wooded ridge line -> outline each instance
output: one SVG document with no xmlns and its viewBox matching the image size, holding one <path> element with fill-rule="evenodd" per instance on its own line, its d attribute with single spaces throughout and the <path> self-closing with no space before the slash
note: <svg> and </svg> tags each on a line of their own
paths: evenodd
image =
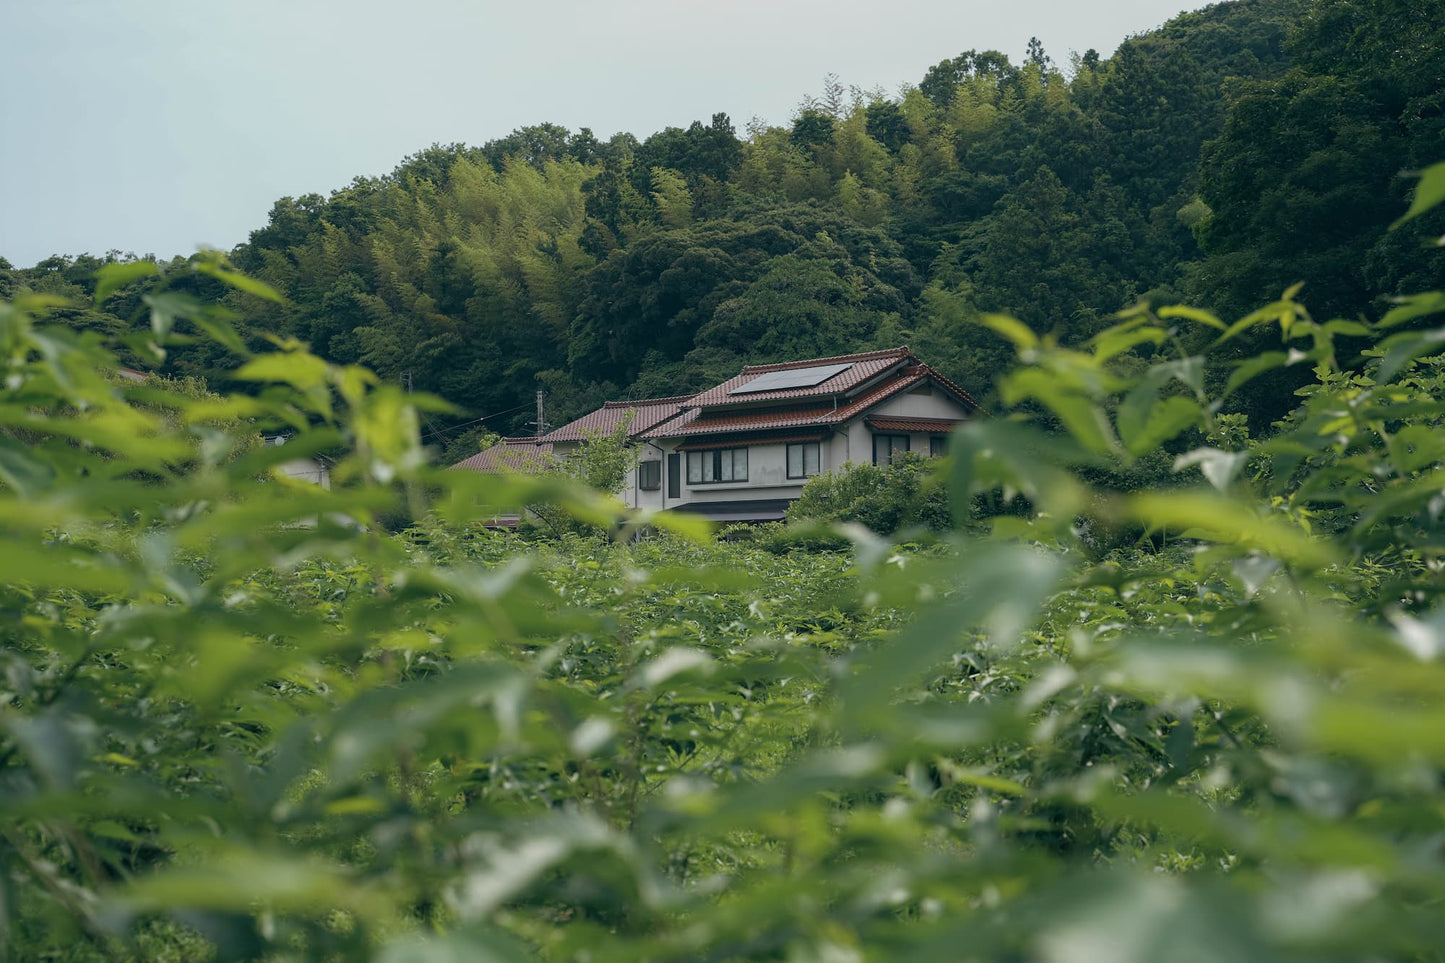
<svg viewBox="0 0 1445 963">
<path fill-rule="evenodd" d="M 1070 344 L 1082 342 L 1135 302 L 1208 304 L 1223 317 L 1242 314 L 1308 277 L 1302 299 L 1317 317 L 1354 317 L 1378 309 L 1383 297 L 1434 285 L 1424 238 L 1441 235 L 1440 214 L 1387 234 L 1413 183 L 1405 174 L 1437 159 L 1445 125 L 1436 102 L 1445 77 L 1445 3 L 1335 0 L 1240 0 L 1180 15 L 1157 30 L 1126 39 L 1107 60 L 1090 51 L 1061 66 L 1035 43 L 1018 65 L 998 51 L 968 51 L 934 66 L 898 96 L 847 89 L 830 77 L 821 96 L 804 98 L 789 126 L 737 129 L 725 114 L 641 139 L 541 124 L 478 147 L 435 145 L 407 158 L 392 172 L 332 192 L 278 200 L 265 225 L 229 254 L 235 265 L 284 293 L 286 303 L 270 304 L 177 272 L 177 288 L 226 298 L 248 318 L 243 335 L 258 344 L 265 333 L 300 338 L 332 362 L 366 364 L 386 379 L 444 396 L 464 413 L 428 426 L 451 462 L 477 452 L 483 435 L 527 433 L 528 403 L 539 388 L 559 424 L 614 398 L 693 393 L 746 365 L 910 344 L 950 379 L 987 395 L 1007 356 L 996 337 L 969 322 L 985 312 L 1007 313 Z M 107 257 L 53 257 L 28 270 L 0 264 L 0 298 L 28 290 L 84 297 L 94 271 Z M 1299 376 L 1281 375 L 1256 384 L 1235 402 L 1260 427 L 1287 411 Z M 72 311 L 74 324 L 116 330 L 149 323 L 144 306 L 123 288 L 98 311 Z M 227 364 L 215 348 L 173 349 L 160 368 L 224 384 Z"/>
</svg>

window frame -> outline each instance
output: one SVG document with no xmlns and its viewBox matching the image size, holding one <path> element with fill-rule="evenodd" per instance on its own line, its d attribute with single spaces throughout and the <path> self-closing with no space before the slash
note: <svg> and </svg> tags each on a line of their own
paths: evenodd
<svg viewBox="0 0 1445 963">
<path fill-rule="evenodd" d="M 821 441 L 806 441 L 804 442 L 793 442 L 785 444 L 785 467 L 786 477 L 791 480 L 804 479 L 815 477 L 822 473 L 821 466 Z M 793 471 L 792 452 L 796 448 L 802 450 L 800 455 L 801 473 L 796 475 Z M 811 446 L 814 452 L 814 471 L 808 472 L 808 450 Z"/>
<path fill-rule="evenodd" d="M 911 437 L 907 434 L 881 433 L 874 433 L 872 437 L 872 446 L 873 464 L 882 468 L 892 464 L 895 453 L 900 450 L 904 452 L 911 451 Z M 879 461 L 879 442 L 886 439 L 889 443 L 887 461 Z M 900 438 L 902 442 L 901 450 L 895 444 Z"/>
<path fill-rule="evenodd" d="M 642 491 L 656 491 L 662 489 L 662 459 L 639 461 L 637 468 L 637 490 Z M 648 483 L 648 475 L 654 476 L 652 483 Z"/>
<path fill-rule="evenodd" d="M 947 453 L 948 435 L 931 435 L 929 438 L 929 453 L 930 457 L 944 457 Z"/>
<path fill-rule="evenodd" d="M 739 446 L 711 449 L 688 450 L 685 468 L 686 483 L 689 487 L 722 484 L 747 483 L 749 479 L 749 459 L 747 446 Z M 721 479 L 723 453 L 729 453 L 728 461 L 730 477 Z M 738 452 L 742 452 L 742 477 L 736 475 L 737 468 Z M 704 478 L 707 473 L 704 469 L 705 462 L 710 462 L 713 478 Z M 694 464 L 698 465 L 695 477 Z"/>
</svg>

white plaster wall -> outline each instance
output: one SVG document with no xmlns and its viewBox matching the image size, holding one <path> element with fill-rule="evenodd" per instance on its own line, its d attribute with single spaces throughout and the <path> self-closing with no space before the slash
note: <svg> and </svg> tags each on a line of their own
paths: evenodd
<svg viewBox="0 0 1445 963">
<path fill-rule="evenodd" d="M 873 455 L 873 436 L 875 432 L 860 421 L 857 425 L 856 437 L 853 442 L 853 463 L 858 464 L 871 464 Z M 930 437 L 946 436 L 947 432 L 914 432 L 880 431 L 879 434 L 903 434 L 909 436 L 909 451 L 925 456 L 930 455 Z"/>
<path fill-rule="evenodd" d="M 637 477 L 637 472 L 635 464 L 624 476 L 623 487 L 617 495 L 626 505 L 636 507 L 641 496 L 651 493 L 640 492 L 636 487 Z"/>
<path fill-rule="evenodd" d="M 859 417 L 847 425 L 848 446 L 850 450 L 850 461 L 854 464 L 867 464 L 872 462 L 872 432 Z"/>
<path fill-rule="evenodd" d="M 843 428 L 832 433 L 822 446 L 821 461 L 821 468 L 824 473 L 838 470 L 851 462 L 852 443 L 850 439 L 850 432 L 848 428 Z"/>
<path fill-rule="evenodd" d="M 288 461 L 280 464 L 280 469 L 285 476 L 318 485 L 328 491 L 331 487 L 329 468 L 314 458 L 306 458 Z"/>
<path fill-rule="evenodd" d="M 877 416 L 939 418 L 966 420 L 969 416 L 968 411 L 950 396 L 936 388 L 928 395 L 906 393 L 896 396 L 868 411 L 865 416 Z M 860 464 L 871 463 L 873 430 L 866 425 L 862 417 L 849 425 L 854 462 Z M 910 451 L 927 456 L 930 450 L 930 438 L 947 432 L 909 432 Z"/>
<path fill-rule="evenodd" d="M 801 492 L 804 479 L 787 479 L 786 474 L 786 445 L 782 444 L 748 445 L 748 481 L 699 484 L 691 485 L 686 482 L 686 453 L 682 462 L 684 502 L 706 502 L 787 498 L 796 498 Z"/>
<path fill-rule="evenodd" d="M 923 395 L 904 393 L 889 399 L 866 413 L 870 415 L 882 415 L 898 417 L 918 417 L 963 419 L 968 417 L 966 408 L 936 388 L 931 395 Z"/>
<path fill-rule="evenodd" d="M 645 446 L 639 450 L 637 461 L 629 471 L 624 502 L 638 508 L 653 510 L 664 508 L 667 480 L 666 456 L 653 447 Z M 660 488 L 653 490 L 642 490 L 637 488 L 638 466 L 642 461 L 655 461 L 659 463 Z"/>
</svg>

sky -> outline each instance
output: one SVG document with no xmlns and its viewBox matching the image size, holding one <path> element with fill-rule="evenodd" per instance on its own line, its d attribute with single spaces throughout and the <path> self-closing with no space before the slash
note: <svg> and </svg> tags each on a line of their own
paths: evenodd
<svg viewBox="0 0 1445 963">
<path fill-rule="evenodd" d="M 522 0 L 245 0 L 0 0 L 0 256 L 23 267 L 56 253 L 190 254 L 201 246 L 230 249 L 262 225 L 277 198 L 344 188 L 354 177 L 385 174 L 406 156 L 435 143 L 481 144 L 525 125 L 550 122 L 571 128 L 590 127 L 600 139 L 627 130 L 644 139 L 654 131 L 727 112 L 741 134 L 750 118 L 786 124 L 803 96 L 820 94 L 829 72 L 848 85 L 892 91 L 921 80 L 929 66 L 968 49 L 999 49 L 1018 63 L 1032 35 L 1060 65 L 1091 47 L 1107 57 L 1127 36 L 1155 28 L 1184 8 L 1185 0 L 887 0 Z"/>
</svg>

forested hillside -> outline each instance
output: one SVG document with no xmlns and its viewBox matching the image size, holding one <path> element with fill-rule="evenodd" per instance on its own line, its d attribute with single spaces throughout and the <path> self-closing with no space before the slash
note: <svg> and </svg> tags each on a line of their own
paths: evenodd
<svg viewBox="0 0 1445 963">
<path fill-rule="evenodd" d="M 264 332 L 303 339 L 330 361 L 368 365 L 385 378 L 442 395 L 465 411 L 432 430 L 453 441 L 464 422 L 504 432 L 525 427 L 534 390 L 546 390 L 551 421 L 560 422 L 611 396 L 679 393 L 717 380 L 750 363 L 908 343 L 951 377 L 986 397 L 1003 359 L 993 337 L 967 321 L 983 312 L 1011 312 L 1039 332 L 1074 344 L 1097 332 L 1110 314 L 1140 301 L 1192 300 L 1240 313 L 1308 277 L 1302 299 L 1319 316 L 1354 316 L 1378 307 L 1378 294 L 1431 286 L 1421 238 L 1441 232 L 1438 219 L 1385 235 L 1410 189 L 1404 173 L 1437 157 L 1445 140 L 1445 0 L 1240 0 L 1181 15 L 1156 31 L 1128 39 L 1106 60 L 1091 51 L 1060 64 L 1034 43 L 1018 64 L 1001 52 L 969 50 L 930 68 L 898 95 L 849 89 L 830 77 L 820 96 L 805 98 L 789 127 L 737 126 L 724 114 L 647 137 L 598 137 L 541 123 L 480 147 L 434 146 L 406 159 L 391 174 L 276 203 L 266 224 L 230 254 L 235 265 L 286 294 L 285 305 L 229 294 L 256 342 Z M 0 272 L 0 298 L 26 288 L 81 296 L 101 259 L 82 257 Z M 1283 414 L 1293 383 L 1277 378 L 1242 401 L 1261 424 Z M 104 327 L 144 320 L 143 306 L 121 294 L 75 322 Z M 221 357 L 179 347 L 164 360 L 170 371 L 220 378 Z"/>
</svg>

